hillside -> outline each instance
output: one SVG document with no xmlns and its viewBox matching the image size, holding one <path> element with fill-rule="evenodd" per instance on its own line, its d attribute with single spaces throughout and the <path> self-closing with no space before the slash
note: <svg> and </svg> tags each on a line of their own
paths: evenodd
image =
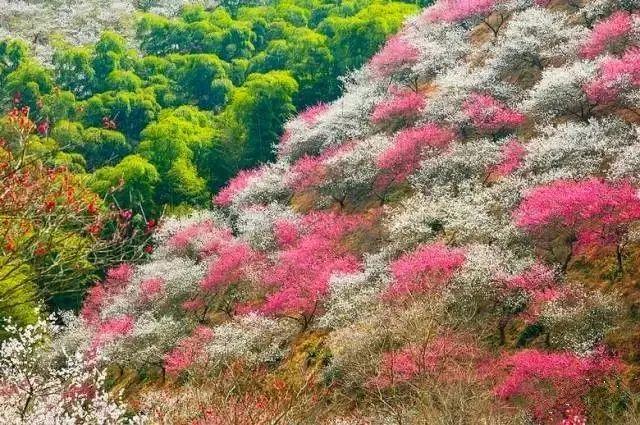
<svg viewBox="0 0 640 425">
<path fill-rule="evenodd" d="M 408 21 L 364 67 L 344 78 L 344 95 L 334 102 L 312 106 L 287 123 L 273 162 L 240 173 L 214 197 L 212 209 L 177 218 L 166 218 L 155 235 L 150 261 L 138 266 L 122 264 L 91 289 L 78 317 L 64 316 L 65 326 L 43 322 L 15 332 L 0 351 L 0 422 L 46 423 L 46 414 L 80 419 L 76 423 L 247 424 L 640 424 L 639 228 L 640 121 L 640 23 L 635 2 L 441 0 Z"/>
</svg>

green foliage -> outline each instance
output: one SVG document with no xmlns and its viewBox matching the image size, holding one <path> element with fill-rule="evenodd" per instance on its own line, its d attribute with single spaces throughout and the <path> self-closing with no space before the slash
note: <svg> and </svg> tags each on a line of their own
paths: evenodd
<svg viewBox="0 0 640 425">
<path fill-rule="evenodd" d="M 228 65 L 215 55 L 211 54 L 196 54 L 194 55 L 173 55 L 168 58 L 174 65 L 176 70 L 175 75 L 175 79 L 183 94 L 185 103 L 195 102 L 199 106 L 204 109 L 208 109 L 217 110 L 227 102 L 229 93 L 232 89 L 233 85 L 227 77 L 227 71 Z"/>
<path fill-rule="evenodd" d="M 246 154 L 244 160 L 249 164 L 273 160 L 273 147 L 282 131 L 282 124 L 296 111 L 293 102 L 293 96 L 298 89 L 298 85 L 288 72 L 278 71 L 272 71 L 265 74 L 254 74 L 250 75 L 244 85 L 235 91 L 229 109 L 230 117 L 238 123 L 244 123 L 245 129 L 244 137 L 246 145 Z"/>
<path fill-rule="evenodd" d="M 142 79 L 133 72 L 131 71 L 126 71 L 115 69 L 108 74 L 105 82 L 107 90 L 122 91 L 128 91 L 132 92 L 137 90 L 142 87 Z"/>
<path fill-rule="evenodd" d="M 10 265 L 8 260 L 0 256 L 0 264 L 7 264 L 3 267 L 0 267 L 0 274 L 4 276 L 11 273 L 10 277 L 0 279 L 0 293 L 9 295 L 11 298 L 11 303 L 7 303 L 0 308 L 0 320 L 5 320 L 9 318 L 15 323 L 25 325 L 35 323 L 39 317 L 38 310 L 38 304 L 34 301 L 37 291 L 33 284 L 24 284 L 24 282 L 32 280 L 33 272 L 27 264 L 23 264 L 17 269 L 13 270 L 14 266 Z M 0 340 L 5 335 L 0 334 Z"/>
<path fill-rule="evenodd" d="M 157 102 L 152 91 L 141 89 L 134 92 L 124 91 L 108 91 L 91 97 L 84 103 L 84 125 L 97 127 L 103 125 L 104 119 L 106 118 L 114 121 L 117 129 L 121 131 L 128 137 L 134 140 L 137 140 L 141 131 L 156 118 L 161 108 Z"/>
<path fill-rule="evenodd" d="M 49 71 L 33 60 L 27 59 L 19 64 L 14 71 L 10 72 L 6 77 L 3 88 L 4 92 L 13 97 L 19 94 L 21 99 L 21 103 L 28 106 L 32 109 L 36 108 L 41 97 L 51 92 L 53 88 L 53 79 Z"/>
<path fill-rule="evenodd" d="M 62 88 L 70 91 L 80 98 L 85 98 L 91 94 L 95 76 L 95 72 L 91 62 L 92 53 L 90 49 L 83 47 L 64 46 L 56 50 L 53 58 L 54 70 L 54 74 L 57 84 Z"/>
<path fill-rule="evenodd" d="M 113 164 L 130 152 L 131 148 L 123 134 L 119 132 L 100 128 L 88 128 L 82 132 L 82 145 L 79 150 L 86 160 L 87 170 L 93 170 L 101 166 Z"/>
<path fill-rule="evenodd" d="M 0 41 L 0 81 L 4 81 L 7 75 L 14 71 L 28 56 L 28 46 L 20 40 L 14 40 L 7 39 Z"/>
<path fill-rule="evenodd" d="M 90 187 L 96 192 L 104 196 L 112 194 L 120 205 L 135 206 L 141 206 L 146 211 L 153 211 L 154 207 L 153 198 L 157 186 L 160 182 L 160 176 L 154 166 L 147 160 L 139 155 L 130 155 L 114 166 L 108 166 L 98 169 L 93 175 L 89 183 Z M 116 191 L 120 186 L 122 186 L 121 190 Z"/>
<path fill-rule="evenodd" d="M 330 38 L 330 47 L 334 54 L 338 73 L 343 73 L 348 70 L 359 67 L 378 50 L 388 34 L 397 30 L 407 15 L 415 11 L 415 8 L 411 5 L 400 3 L 391 3 L 385 4 L 373 3 L 352 16 L 330 16 L 318 25 L 318 30 Z"/>
</svg>

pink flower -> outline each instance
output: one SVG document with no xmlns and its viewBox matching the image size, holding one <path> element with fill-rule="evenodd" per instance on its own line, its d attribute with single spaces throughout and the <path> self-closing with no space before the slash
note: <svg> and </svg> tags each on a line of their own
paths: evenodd
<svg viewBox="0 0 640 425">
<path fill-rule="evenodd" d="M 274 225 L 274 231 L 276 240 L 279 246 L 285 248 L 291 246 L 297 239 L 299 235 L 298 228 L 295 224 L 288 220 L 282 219 L 276 221 Z"/>
<path fill-rule="evenodd" d="M 387 77 L 412 65 L 419 59 L 419 50 L 413 46 L 408 42 L 399 36 L 394 36 L 388 40 L 384 47 L 370 60 L 371 67 L 379 77 Z"/>
<path fill-rule="evenodd" d="M 501 399 L 508 400 L 519 398 L 527 400 L 536 419 L 541 420 L 557 418 L 566 410 L 566 406 L 579 409 L 582 405 L 582 397 L 605 379 L 621 371 L 621 365 L 618 360 L 599 352 L 589 357 L 580 357 L 570 352 L 549 353 L 534 349 L 528 349 L 503 357 L 497 364 L 496 371 L 507 373 L 500 384 L 494 388 L 495 395 Z"/>
<path fill-rule="evenodd" d="M 105 281 L 90 288 L 83 304 L 80 314 L 84 321 L 92 325 L 97 325 L 100 320 L 100 312 L 110 299 L 121 292 L 130 281 L 133 276 L 133 267 L 126 262 L 116 267 L 108 270 Z"/>
<path fill-rule="evenodd" d="M 127 315 L 123 315 L 106 321 L 101 324 L 98 333 L 109 336 L 112 335 L 125 335 L 131 332 L 133 328 L 134 320 L 132 316 Z"/>
<path fill-rule="evenodd" d="M 237 195 L 243 190 L 256 178 L 264 172 L 264 168 L 255 168 L 253 169 L 240 171 L 234 178 L 230 180 L 226 187 L 221 190 L 214 198 L 214 204 L 225 207 L 230 205 L 235 197 Z"/>
<path fill-rule="evenodd" d="M 538 291 L 555 286 L 555 274 L 553 270 L 547 266 L 539 263 L 536 263 L 526 269 L 520 274 L 508 277 L 503 280 L 506 288 L 511 290 L 516 289 L 523 290 L 529 292 Z"/>
<path fill-rule="evenodd" d="M 604 246 L 616 244 L 626 233 L 629 225 L 640 218 L 640 199 L 635 188 L 627 182 L 610 183 L 596 179 L 581 181 L 567 181 L 561 180 L 534 189 L 526 194 L 522 202 L 513 214 L 516 225 L 532 233 L 538 233 L 556 225 L 576 233 L 578 247 Z"/>
<path fill-rule="evenodd" d="M 451 249 L 440 243 L 428 245 L 423 245 L 414 251 L 403 255 L 391 263 L 391 271 L 394 279 L 383 297 L 390 300 L 404 299 L 408 296 L 435 290 L 446 284 L 453 275 L 465 261 L 465 252 L 459 249 Z"/>
<path fill-rule="evenodd" d="M 48 121 L 46 120 L 42 120 L 37 126 L 37 130 L 40 135 L 47 135 L 49 131 L 50 125 Z"/>
<path fill-rule="evenodd" d="M 378 375 L 369 381 L 369 385 L 379 389 L 403 384 L 424 377 L 430 377 L 442 382 L 455 382 L 473 376 L 473 366 L 486 356 L 475 344 L 462 338 L 449 335 L 442 335 L 425 344 L 419 345 L 410 345 L 401 349 L 384 354 L 378 368 Z"/>
<path fill-rule="evenodd" d="M 204 351 L 205 345 L 213 339 L 214 335 L 212 330 L 203 326 L 198 326 L 194 331 L 192 335 L 181 340 L 176 347 L 164 356 L 164 366 L 166 371 L 171 375 L 176 375 L 188 368 L 198 361 L 203 359 L 205 355 Z"/>
<path fill-rule="evenodd" d="M 140 285 L 140 291 L 142 298 L 148 301 L 152 299 L 156 295 L 163 291 L 164 283 L 163 278 L 153 277 L 148 279 L 143 280 Z"/>
<path fill-rule="evenodd" d="M 633 25 L 632 15 L 624 11 L 617 11 L 607 18 L 597 23 L 593 28 L 588 39 L 583 45 L 581 49 L 581 54 L 583 58 L 592 59 L 604 52 L 612 45 L 621 41 L 631 32 Z"/>
<path fill-rule="evenodd" d="M 517 139 L 514 138 L 502 147 L 502 157 L 501 162 L 490 168 L 489 172 L 499 176 L 506 176 L 512 173 L 520 167 L 526 154 L 526 151 L 522 144 L 519 143 Z"/>
<path fill-rule="evenodd" d="M 372 121 L 377 124 L 388 121 L 397 120 L 411 120 L 415 119 L 425 105 L 425 99 L 421 94 L 411 91 L 395 93 L 391 99 L 376 105 L 372 114 Z"/>
<path fill-rule="evenodd" d="M 430 22 L 459 22 L 476 17 L 484 17 L 491 14 L 496 4 L 496 0 L 440 0 L 434 5 L 426 9 L 423 18 Z"/>
<path fill-rule="evenodd" d="M 627 90 L 640 87 L 640 49 L 634 47 L 627 50 L 621 58 L 609 57 L 601 63 L 598 74 L 596 79 L 584 85 L 583 89 L 589 100 L 595 103 L 607 103 L 615 101 L 621 93 Z"/>
<path fill-rule="evenodd" d="M 317 156 L 312 156 L 306 155 L 295 162 L 292 166 L 288 176 L 289 180 L 289 185 L 293 190 L 300 191 L 308 190 L 321 183 L 326 177 L 326 169 L 325 165 L 327 161 L 345 154 L 351 151 L 355 145 L 354 141 L 335 147 L 327 149 Z"/>
<path fill-rule="evenodd" d="M 184 251 L 188 251 L 196 248 L 200 249 L 199 254 L 205 256 L 213 254 L 219 245 L 229 242 L 232 238 L 231 230 L 218 228 L 212 220 L 205 220 L 193 224 L 181 229 L 168 239 L 166 245 L 180 252 Z M 198 241 L 200 244 L 194 246 Z"/>
<path fill-rule="evenodd" d="M 293 190 L 299 191 L 303 191 L 312 187 L 318 184 L 322 181 L 324 172 L 323 168 L 325 157 L 323 156 L 311 156 L 305 155 L 294 163 L 291 168 L 290 175 L 290 185 Z"/>
<path fill-rule="evenodd" d="M 300 318 L 307 324 L 318 310 L 322 301 L 327 294 L 329 277 L 335 273 L 348 273 L 356 271 L 360 268 L 360 262 L 355 256 L 347 251 L 341 243 L 343 237 L 365 224 L 361 216 L 349 216 L 328 212 L 317 212 L 305 216 L 300 224 L 299 236 L 281 250 L 275 263 L 264 272 L 264 281 L 269 289 L 274 290 L 267 297 L 261 309 L 263 313 L 271 315 L 286 315 Z"/>
<path fill-rule="evenodd" d="M 525 121 L 525 116 L 521 113 L 514 110 L 510 109 L 490 95 L 473 93 L 462 106 L 465 113 L 469 118 L 473 126 L 478 130 L 492 133 L 516 128 Z"/>
<path fill-rule="evenodd" d="M 108 284 L 115 285 L 123 285 L 129 282 L 133 275 L 134 270 L 132 266 L 126 263 L 124 263 L 116 267 L 108 270 L 106 279 Z"/>
<path fill-rule="evenodd" d="M 199 298 L 195 298 L 183 302 L 182 304 L 182 308 L 186 311 L 190 312 L 194 312 L 204 307 L 205 303 L 203 299 Z"/>
<path fill-rule="evenodd" d="M 309 107 L 299 114 L 299 118 L 300 118 L 308 124 L 314 124 L 321 115 L 329 109 L 329 105 L 321 102 Z"/>
<path fill-rule="evenodd" d="M 98 325 L 97 329 L 92 339 L 90 353 L 95 353 L 98 349 L 111 342 L 117 339 L 128 335 L 133 331 L 134 323 L 134 318 L 129 315 L 123 315 L 117 317 L 108 319 Z"/>
<path fill-rule="evenodd" d="M 81 310 L 80 315 L 85 322 L 91 325 L 94 325 L 100 321 L 100 312 L 105 302 L 109 295 L 108 292 L 102 284 L 98 284 L 89 289 Z"/>
<path fill-rule="evenodd" d="M 403 130 L 396 134 L 393 145 L 379 155 L 377 159 L 377 166 L 386 171 L 381 178 L 395 182 L 399 182 L 404 180 L 417 169 L 423 157 L 423 153 L 429 149 L 436 150 L 441 150 L 447 147 L 451 141 L 455 138 L 455 133 L 448 129 L 444 128 L 432 123 Z M 379 182 L 379 185 L 388 182 Z"/>
<path fill-rule="evenodd" d="M 223 247 L 219 251 L 219 257 L 210 263 L 207 273 L 201 284 L 202 289 L 212 292 L 223 289 L 236 282 L 244 276 L 244 267 L 250 262 L 253 257 L 253 251 L 245 244 L 236 242 Z"/>
<path fill-rule="evenodd" d="M 562 420 L 561 425 L 587 425 L 587 419 L 582 409 L 573 407 L 568 409 L 564 413 L 564 417 Z"/>
</svg>

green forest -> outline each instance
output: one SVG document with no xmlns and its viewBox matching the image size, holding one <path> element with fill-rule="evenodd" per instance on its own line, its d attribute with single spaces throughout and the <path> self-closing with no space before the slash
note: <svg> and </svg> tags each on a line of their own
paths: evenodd
<svg viewBox="0 0 640 425">
<path fill-rule="evenodd" d="M 156 217 L 167 207 L 207 205 L 212 194 L 239 170 L 271 159 L 284 122 L 297 111 L 320 102 L 333 101 L 340 93 L 339 76 L 362 65 L 401 24 L 406 16 L 417 10 L 417 5 L 398 2 L 360 0 L 345 2 L 286 0 L 267 6 L 242 7 L 229 5 L 207 10 L 201 6 L 185 6 L 178 17 L 170 18 L 144 12 L 137 18 L 135 43 L 129 43 L 117 33 L 105 31 L 95 45 L 73 46 L 57 41 L 51 64 L 43 64 L 30 55 L 28 46 L 20 41 L 7 39 L 0 43 L 0 85 L 5 107 L 29 107 L 30 117 L 37 125 L 39 141 L 32 146 L 57 153 L 51 157 L 57 166 L 65 165 L 74 172 L 90 174 L 88 186 L 102 196 L 112 197 L 119 207 Z"/>
</svg>

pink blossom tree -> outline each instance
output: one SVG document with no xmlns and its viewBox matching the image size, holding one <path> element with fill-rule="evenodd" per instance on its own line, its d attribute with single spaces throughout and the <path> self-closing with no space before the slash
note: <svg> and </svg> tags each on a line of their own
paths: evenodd
<svg viewBox="0 0 640 425">
<path fill-rule="evenodd" d="M 533 349 L 527 349 L 503 357 L 497 362 L 496 371 L 498 375 L 505 374 L 501 383 L 494 388 L 494 392 L 497 397 L 507 401 L 524 400 L 538 421 L 557 423 L 562 420 L 568 408 L 583 410 L 583 397 L 592 389 L 621 371 L 621 366 L 618 360 L 600 352 L 584 358 L 570 352 L 545 352 Z"/>
<path fill-rule="evenodd" d="M 510 175 L 520 167 L 526 154 L 526 149 L 517 139 L 513 138 L 502 147 L 501 158 L 500 162 L 489 168 L 489 173 L 499 177 L 502 177 Z"/>
<path fill-rule="evenodd" d="M 209 265 L 207 273 L 201 284 L 203 289 L 211 292 L 222 289 L 242 278 L 244 271 L 244 267 L 253 259 L 254 254 L 248 245 L 242 243 L 235 242 L 216 247 L 216 259 L 212 261 Z"/>
<path fill-rule="evenodd" d="M 218 311 L 222 311 L 231 316 L 234 305 L 240 298 L 240 284 L 249 277 L 251 267 L 258 267 L 261 259 L 259 255 L 250 248 L 248 244 L 236 241 L 232 241 L 209 249 L 211 259 L 206 274 L 200 284 L 206 302 L 200 318 L 204 319 L 209 310 L 213 307 Z"/>
<path fill-rule="evenodd" d="M 597 23 L 593 28 L 588 38 L 581 47 L 581 56 L 588 59 L 594 59 L 594 58 L 610 49 L 618 50 L 615 48 L 625 44 L 626 39 L 633 29 L 633 16 L 629 13 L 625 11 L 617 11 L 607 18 Z"/>
<path fill-rule="evenodd" d="M 199 361 L 204 360 L 205 354 L 205 346 L 213 339 L 214 335 L 213 331 L 209 328 L 202 326 L 198 326 L 191 335 L 179 341 L 175 348 L 168 352 L 164 357 L 164 370 L 171 375 L 176 376 L 190 367 Z"/>
<path fill-rule="evenodd" d="M 128 264 L 124 263 L 119 266 L 108 270 L 104 281 L 93 286 L 88 292 L 81 310 L 80 315 L 88 324 L 98 324 L 100 320 L 100 311 L 109 301 L 113 297 L 122 292 L 126 285 L 131 279 L 133 275 L 133 267 Z"/>
<path fill-rule="evenodd" d="M 557 258 L 553 241 L 560 236 L 565 243 L 565 255 L 562 261 L 562 271 L 566 270 L 576 250 L 601 247 L 606 248 L 612 247 L 615 251 L 618 272 L 623 273 L 624 250 L 630 226 L 640 218 L 640 200 L 637 193 L 637 189 L 627 182 L 610 182 L 594 179 L 582 181 L 556 181 L 548 185 L 535 188 L 526 194 L 522 202 L 514 213 L 515 224 L 530 233 L 538 242 L 545 243 L 553 256 Z"/>
<path fill-rule="evenodd" d="M 348 251 L 340 242 L 348 234 L 365 225 L 361 216 L 347 216 L 329 212 L 323 213 L 317 212 L 304 217 L 299 236 L 294 241 L 290 240 L 288 247 L 280 251 L 274 264 L 264 272 L 264 282 L 273 291 L 267 297 L 261 309 L 265 314 L 288 317 L 299 321 L 304 329 L 309 325 L 320 308 L 322 302 L 328 291 L 328 282 L 332 274 L 354 272 L 360 268 L 359 259 Z"/>
<path fill-rule="evenodd" d="M 583 89 L 591 102 L 602 104 L 614 102 L 618 100 L 621 95 L 630 90 L 640 88 L 640 50 L 634 47 L 627 50 L 621 58 L 611 56 L 604 59 L 599 68 L 598 75 L 594 80 L 584 85 Z"/>
<path fill-rule="evenodd" d="M 316 104 L 309 107 L 303 111 L 299 114 L 299 118 L 305 122 L 309 124 L 315 124 L 320 117 L 329 109 L 329 105 L 322 102 Z"/>
<path fill-rule="evenodd" d="M 441 289 L 446 284 L 465 261 L 465 252 L 460 249 L 449 248 L 440 242 L 429 245 L 424 245 L 412 252 L 403 255 L 391 263 L 390 267 L 394 279 L 384 295 L 387 300 L 399 300 L 423 293 Z"/>
<path fill-rule="evenodd" d="M 548 300 L 550 295 L 559 296 L 554 270 L 540 263 L 535 263 L 519 273 L 514 275 L 498 275 L 494 277 L 496 289 L 495 304 L 492 309 L 498 313 L 498 326 L 499 345 L 503 346 L 506 342 L 506 328 L 516 316 L 524 319 L 525 323 L 535 322 L 539 316 L 539 305 Z"/>
<path fill-rule="evenodd" d="M 165 283 L 163 279 L 158 277 L 152 277 L 143 280 L 140 284 L 140 298 L 148 302 L 153 300 L 157 296 L 161 294 L 164 288 Z"/>
<path fill-rule="evenodd" d="M 425 100 L 422 94 L 414 91 L 405 91 L 403 92 L 397 92 L 393 93 L 391 99 L 382 102 L 376 105 L 373 111 L 371 118 L 374 124 L 383 124 L 393 126 L 405 125 L 415 120 L 425 105 Z"/>
<path fill-rule="evenodd" d="M 463 110 L 465 114 L 469 119 L 473 127 L 478 131 L 493 134 L 515 129 L 523 123 L 526 119 L 525 115 L 508 107 L 490 95 L 484 94 L 474 93 L 463 103 Z"/>
<path fill-rule="evenodd" d="M 298 227 L 295 223 L 290 220 L 280 219 L 274 223 L 274 232 L 276 241 L 280 247 L 285 248 L 291 246 L 297 239 L 299 235 L 299 231 Z"/>
<path fill-rule="evenodd" d="M 110 318 L 102 322 L 96 327 L 91 344 L 91 354 L 95 353 L 105 345 L 118 339 L 131 334 L 135 321 L 134 317 L 130 315 L 121 315 L 121 316 Z"/>
<path fill-rule="evenodd" d="M 433 123 L 429 123 L 418 127 L 414 127 L 403 130 L 397 133 L 394 139 L 393 145 L 377 157 L 377 165 L 382 170 L 376 185 L 386 187 L 393 183 L 399 183 L 403 181 L 418 168 L 426 152 L 430 150 L 437 152 L 447 147 L 451 141 L 455 138 L 455 133 L 448 129 Z"/>
<path fill-rule="evenodd" d="M 310 189 L 316 188 L 325 180 L 327 172 L 327 162 L 336 157 L 349 151 L 353 148 L 353 143 L 345 143 L 345 144 L 332 148 L 327 149 L 317 156 L 312 156 L 306 155 L 297 160 L 292 166 L 287 176 L 287 181 L 292 190 L 299 191 L 304 191 Z"/>
<path fill-rule="evenodd" d="M 389 39 L 383 48 L 371 59 L 370 64 L 371 67 L 377 77 L 397 77 L 402 80 L 419 58 L 419 50 L 400 35 L 396 35 Z M 417 82 L 413 81 L 413 88 L 417 90 Z"/>
<path fill-rule="evenodd" d="M 430 378 L 442 383 L 450 383 L 467 379 L 472 375 L 475 368 L 487 355 L 468 338 L 446 334 L 441 335 L 426 343 L 410 345 L 395 351 L 388 352 L 383 355 L 379 365 L 377 376 L 369 381 L 367 385 L 380 389 L 401 385 L 422 378 Z"/>
<path fill-rule="evenodd" d="M 428 22 L 437 22 L 460 23 L 466 26 L 474 25 L 477 22 L 481 22 L 492 31 L 494 37 L 497 37 L 499 31 L 508 16 L 506 13 L 498 13 L 497 21 L 493 23 L 489 16 L 498 11 L 500 2 L 499 0 L 444 0 L 439 2 L 427 9 L 423 16 Z"/>
<path fill-rule="evenodd" d="M 260 176 L 264 172 L 263 168 L 255 168 L 248 170 L 242 170 L 214 197 L 213 202 L 220 206 L 226 207 L 231 205 L 235 196 L 249 185 L 251 181 Z"/>
</svg>

